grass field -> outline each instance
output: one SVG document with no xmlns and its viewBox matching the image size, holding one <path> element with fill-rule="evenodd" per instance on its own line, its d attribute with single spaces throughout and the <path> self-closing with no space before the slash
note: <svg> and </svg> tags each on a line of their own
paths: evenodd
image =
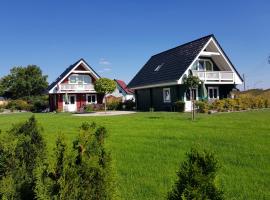
<svg viewBox="0 0 270 200">
<path fill-rule="evenodd" d="M 108 128 L 110 136 L 107 140 L 107 147 L 112 153 L 117 174 L 117 179 L 119 194 L 121 198 L 130 200 L 135 199 L 141 200 L 146 199 L 165 199 L 168 192 L 176 179 L 176 172 L 187 151 L 193 146 L 199 145 L 216 153 L 222 167 L 218 173 L 217 184 L 223 188 L 227 199 L 270 199 L 270 110 L 238 113 L 228 113 L 208 115 L 199 115 L 195 122 L 189 121 L 190 114 L 168 113 L 141 113 L 122 116 L 100 117 L 75 117 L 69 114 L 36 114 L 37 119 L 44 129 L 44 136 L 47 142 L 49 151 L 54 147 L 55 139 L 58 133 L 63 132 L 70 142 L 76 137 L 81 122 L 88 121 L 94 121 Z M 26 120 L 31 114 L 29 113 L 20 113 L 22 114 L 0 115 L 0 129 L 4 131 L 9 129 L 13 123 Z"/>
</svg>

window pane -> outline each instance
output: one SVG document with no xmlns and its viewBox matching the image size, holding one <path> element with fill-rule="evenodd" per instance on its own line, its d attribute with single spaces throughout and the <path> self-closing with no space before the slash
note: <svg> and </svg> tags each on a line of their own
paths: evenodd
<svg viewBox="0 0 270 200">
<path fill-rule="evenodd" d="M 90 94 L 87 98 L 87 102 L 90 103 L 91 103 L 91 98 Z"/>
<path fill-rule="evenodd" d="M 82 84 L 83 82 L 83 75 L 78 75 L 77 78 L 79 84 Z"/>
<path fill-rule="evenodd" d="M 206 67 L 205 65 L 206 71 L 213 71 L 212 67 L 212 63 L 209 61 L 205 61 L 205 63 Z"/>
<path fill-rule="evenodd" d="M 215 89 L 217 88 L 213 89 L 214 94 L 214 98 L 217 98 L 217 89 Z"/>
<path fill-rule="evenodd" d="M 92 103 L 95 103 L 96 99 L 95 95 L 92 95 Z"/>
<path fill-rule="evenodd" d="M 170 102 L 170 90 L 168 89 L 164 89 L 163 92 L 164 102 Z"/>
<path fill-rule="evenodd" d="M 70 96 L 70 104 L 75 104 L 75 97 L 74 96 Z"/>
<path fill-rule="evenodd" d="M 213 98 L 213 89 L 209 89 L 209 95 L 208 93 L 209 97 L 209 98 Z"/>
<path fill-rule="evenodd" d="M 190 95 L 190 91 L 189 88 L 186 92 L 186 101 L 190 101 L 191 100 Z"/>
<path fill-rule="evenodd" d="M 201 59 L 198 63 L 198 70 L 200 71 L 204 71 L 204 61 L 202 60 Z"/>
<path fill-rule="evenodd" d="M 90 84 L 91 83 L 91 79 L 90 76 L 86 75 L 84 77 L 84 83 Z"/>
<path fill-rule="evenodd" d="M 192 97 L 195 101 L 196 99 L 196 89 L 193 89 L 192 91 L 192 95 L 193 95 Z"/>
<path fill-rule="evenodd" d="M 76 76 L 72 75 L 71 75 L 69 79 L 70 83 L 76 83 Z"/>
</svg>

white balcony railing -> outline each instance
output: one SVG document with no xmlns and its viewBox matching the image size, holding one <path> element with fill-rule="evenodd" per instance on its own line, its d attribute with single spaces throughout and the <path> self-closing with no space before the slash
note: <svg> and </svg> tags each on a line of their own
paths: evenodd
<svg viewBox="0 0 270 200">
<path fill-rule="evenodd" d="M 94 90 L 94 85 L 92 84 L 60 84 L 59 86 L 60 91 L 90 91 Z"/>
<path fill-rule="evenodd" d="M 234 82 L 234 72 L 230 71 L 199 71 L 193 70 L 192 72 L 194 76 L 198 76 L 200 79 L 201 80 L 207 82 Z"/>
</svg>

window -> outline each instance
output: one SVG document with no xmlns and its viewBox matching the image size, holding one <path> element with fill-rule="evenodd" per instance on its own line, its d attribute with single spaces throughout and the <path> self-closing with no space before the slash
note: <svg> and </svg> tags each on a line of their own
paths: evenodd
<svg viewBox="0 0 270 200">
<path fill-rule="evenodd" d="M 89 75 L 73 74 L 69 77 L 69 83 L 72 84 L 90 84 L 91 82 L 91 77 Z"/>
<path fill-rule="evenodd" d="M 207 59 L 199 59 L 199 60 L 195 62 L 192 68 L 193 70 L 204 71 L 213 71 L 213 64 L 211 60 Z"/>
<path fill-rule="evenodd" d="M 96 94 L 90 94 L 86 95 L 86 103 L 89 104 L 93 104 L 97 103 L 97 99 Z"/>
<path fill-rule="evenodd" d="M 197 98 L 198 89 L 187 89 L 186 94 L 185 92 L 186 97 L 186 101 L 191 101 L 191 94 L 194 95 L 192 96 L 195 101 Z"/>
<path fill-rule="evenodd" d="M 159 65 L 155 68 L 155 70 L 153 71 L 157 72 L 161 69 L 160 68 L 165 64 L 163 63 Z"/>
<path fill-rule="evenodd" d="M 69 83 L 76 83 L 76 76 L 75 75 L 71 75 L 69 78 Z"/>
<path fill-rule="evenodd" d="M 219 88 L 217 87 L 208 87 L 208 98 L 211 99 L 219 99 Z"/>
<path fill-rule="evenodd" d="M 171 101 L 170 88 L 163 88 L 163 99 L 165 103 L 170 103 Z"/>
</svg>

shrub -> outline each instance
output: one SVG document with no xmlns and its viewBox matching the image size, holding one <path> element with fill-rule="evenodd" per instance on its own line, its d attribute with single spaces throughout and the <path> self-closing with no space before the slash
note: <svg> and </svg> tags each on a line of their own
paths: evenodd
<svg viewBox="0 0 270 200">
<path fill-rule="evenodd" d="M 182 163 L 178 172 L 177 173 L 178 179 L 175 184 L 173 190 L 169 193 L 168 198 L 169 200 L 188 199 L 212 199 L 219 200 L 224 199 L 222 191 L 215 186 L 215 181 L 216 173 L 219 167 L 216 159 L 213 154 L 206 151 L 199 152 L 199 151 L 195 149 L 190 149 L 192 150 L 188 153 L 186 155 L 187 160 Z"/>
<path fill-rule="evenodd" d="M 31 107 L 31 105 L 29 105 L 26 101 L 19 99 L 17 100 L 13 100 L 9 101 L 6 107 L 8 109 L 13 110 L 17 110 L 22 111 L 20 110 L 30 111 Z"/>
<path fill-rule="evenodd" d="M 64 137 L 59 135 L 56 142 L 56 147 L 54 150 L 54 159 L 53 164 L 40 166 L 36 172 L 37 182 L 36 193 L 38 199 L 80 199 L 84 200 L 108 199 L 113 199 L 115 192 L 115 185 L 113 175 L 112 173 L 111 158 L 110 154 L 104 149 L 104 140 L 107 135 L 107 130 L 103 127 L 97 127 L 95 123 L 90 124 L 88 123 L 83 123 L 81 127 L 79 136 L 77 138 L 73 143 L 73 148 L 69 150 Z"/>
<path fill-rule="evenodd" d="M 93 104 L 87 104 L 89 105 L 85 105 L 84 108 L 84 112 L 93 112 L 94 111 L 94 107 Z"/>
<path fill-rule="evenodd" d="M 136 106 L 136 103 L 132 100 L 127 100 L 123 102 L 122 107 L 124 110 L 135 110 Z"/>
<path fill-rule="evenodd" d="M 225 100 L 224 99 L 222 100 L 217 100 L 212 103 L 212 107 L 213 109 L 218 111 L 221 112 L 225 111 Z"/>
<path fill-rule="evenodd" d="M 93 110 L 96 111 L 103 111 L 105 109 L 105 105 L 103 104 L 93 104 Z"/>
<path fill-rule="evenodd" d="M 114 101 L 107 102 L 108 111 L 109 110 L 120 110 L 121 108 L 122 102 L 118 100 L 112 100 Z"/>
<path fill-rule="evenodd" d="M 33 112 L 40 112 L 44 111 L 49 108 L 49 104 L 48 95 L 44 95 L 42 96 L 33 96 L 28 98 L 27 101 L 31 106 L 31 109 L 29 109 Z"/>
<path fill-rule="evenodd" d="M 34 188 L 36 184 L 36 180 L 34 176 L 34 171 L 37 161 L 43 159 L 44 154 L 45 144 L 41 135 L 42 129 L 37 125 L 37 121 L 33 115 L 29 120 L 24 123 L 17 124 L 13 126 L 11 130 L 7 134 L 7 140 L 1 140 L 0 149 L 0 164 L 0 173 L 1 171 L 0 180 L 0 185 L 2 186 L 0 192 L 0 196 L 2 196 L 2 199 L 34 199 L 35 195 Z"/>
<path fill-rule="evenodd" d="M 204 101 L 196 101 L 196 103 L 195 104 L 198 109 L 198 112 L 203 113 L 208 113 L 209 109 L 209 105 L 208 102 Z"/>
<path fill-rule="evenodd" d="M 180 112 L 184 112 L 185 110 L 185 102 L 183 101 L 177 101 L 174 103 L 175 109 L 175 111 Z"/>
</svg>

